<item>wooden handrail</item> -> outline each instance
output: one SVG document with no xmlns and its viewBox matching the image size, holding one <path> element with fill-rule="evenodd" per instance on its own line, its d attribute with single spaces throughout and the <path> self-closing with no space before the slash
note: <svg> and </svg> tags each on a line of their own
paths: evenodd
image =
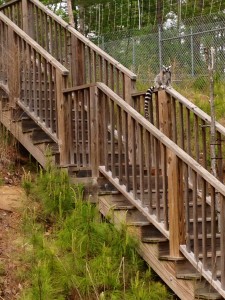
<svg viewBox="0 0 225 300">
<path fill-rule="evenodd" d="M 3 10 L 1 9 L 9 7 L 16 3 L 22 1 L 20 0 L 12 0 L 8 2 L 4 4 L 3 3 L 0 7 L 0 10 Z"/>
<path fill-rule="evenodd" d="M 225 196 L 225 186 L 217 179 L 197 162 L 184 151 L 159 130 L 154 126 L 150 123 L 134 109 L 129 105 L 121 98 L 111 90 L 103 83 L 97 83 L 97 87 L 105 93 L 108 97 L 112 98 L 114 102 L 118 105 L 147 130 L 152 134 L 163 144 L 168 148 L 190 167 L 198 174 L 202 177 L 220 193 Z"/>
<path fill-rule="evenodd" d="M 86 45 L 88 46 L 98 54 L 105 59 L 110 63 L 114 65 L 131 79 L 136 79 L 136 74 L 135 74 L 125 67 L 120 63 L 105 52 L 103 51 L 92 42 L 76 30 L 69 24 L 55 14 L 53 12 L 40 2 L 36 0 L 28 0 L 31 2 L 41 9 L 44 12 L 59 24 L 64 28 L 71 32 L 74 35 L 81 41 Z"/>
<path fill-rule="evenodd" d="M 173 88 L 167 88 L 166 91 L 166 93 L 174 97 L 175 98 L 186 107 L 191 111 L 193 111 L 196 115 L 209 124 L 211 124 L 211 117 L 197 106 L 190 101 L 185 97 L 183 96 Z M 218 131 L 225 136 L 225 127 L 220 124 L 221 123 L 216 122 L 215 126 Z"/>
<path fill-rule="evenodd" d="M 68 75 L 69 73 L 68 69 L 66 68 L 60 63 L 51 55 L 45 50 L 36 42 L 30 38 L 27 34 L 16 25 L 7 17 L 1 12 L 0 13 L 0 20 L 1 20 L 6 24 L 11 27 L 13 31 L 25 41 L 40 54 L 51 64 L 56 68 L 57 68 L 62 75 Z"/>
<path fill-rule="evenodd" d="M 130 79 L 135 80 L 137 76 L 135 74 L 125 67 L 120 63 L 105 52 L 103 51 L 92 42 L 76 30 L 69 24 L 55 14 L 53 12 L 40 2 L 36 0 L 28 0 L 32 3 L 39 8 L 50 17 L 64 28 L 70 32 L 86 45 L 96 52 L 98 54 L 107 61 L 115 66 L 122 72 L 130 78 Z M 4 8 L 12 6 L 13 4 L 22 1 L 20 0 L 13 0 L 8 3 L 5 4 L 0 7 L 0 10 Z"/>
</svg>

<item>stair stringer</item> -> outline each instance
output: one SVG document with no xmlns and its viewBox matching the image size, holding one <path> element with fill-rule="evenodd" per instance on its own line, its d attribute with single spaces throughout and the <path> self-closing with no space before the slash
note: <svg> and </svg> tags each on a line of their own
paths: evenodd
<svg viewBox="0 0 225 300">
<path fill-rule="evenodd" d="M 55 157 L 54 155 L 48 156 L 47 157 L 46 152 L 48 145 L 40 144 L 35 145 L 33 142 L 32 137 L 32 132 L 30 133 L 24 133 L 22 128 L 22 124 L 21 121 L 16 121 L 12 119 L 12 111 L 9 109 L 2 108 L 2 103 L 0 100 L 0 123 L 2 123 L 5 128 L 18 140 L 37 161 L 41 166 L 45 167 L 50 161 L 55 164 L 56 162 Z"/>
</svg>

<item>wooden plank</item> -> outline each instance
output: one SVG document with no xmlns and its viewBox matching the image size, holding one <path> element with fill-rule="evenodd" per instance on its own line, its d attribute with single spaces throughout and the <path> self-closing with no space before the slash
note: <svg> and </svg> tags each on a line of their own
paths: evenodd
<svg viewBox="0 0 225 300">
<path fill-rule="evenodd" d="M 149 122 L 147 120 L 131 107 L 122 99 L 110 89 L 102 83 L 96 83 L 97 87 L 102 91 L 109 97 L 126 112 L 146 129 L 148 131 L 153 135 L 163 144 L 169 149 L 171 149 L 174 153 L 177 156 L 181 159 L 190 167 L 194 170 L 201 176 L 209 183 L 216 188 L 217 191 L 224 195 L 225 195 L 224 185 L 217 179 L 213 176 L 204 168 L 184 151 L 179 147 L 175 143 L 169 139 Z"/>
<path fill-rule="evenodd" d="M 158 92 L 158 98 L 159 116 L 159 128 L 165 135 L 171 139 L 172 137 L 172 132 L 171 113 L 171 109 L 170 102 L 171 100 L 167 93 L 163 90 Z"/>
<path fill-rule="evenodd" d="M 128 233 L 134 237 L 139 239 L 140 241 L 138 244 L 138 252 L 149 265 L 164 281 L 181 299 L 190 300 L 194 299 L 196 285 L 196 281 L 178 279 L 176 276 L 176 263 L 171 261 L 165 261 L 159 260 L 159 248 L 157 243 L 153 243 L 162 240 L 166 241 L 166 239 L 158 233 L 155 238 L 155 233 L 157 229 L 154 228 L 154 226 L 148 227 L 148 232 L 152 238 L 142 238 L 142 234 L 132 226 L 128 226 Z M 123 209 L 123 211 L 116 211 L 111 208 L 115 207 L 115 203 L 108 198 L 110 197 L 100 196 L 99 199 L 99 209 L 102 214 L 106 216 L 110 215 L 110 220 L 114 223 L 116 227 L 120 227 L 126 216 Z M 135 211 L 133 210 L 129 210 L 130 212 Z M 141 239 L 145 241 L 146 242 L 142 242 Z M 143 229 L 141 231 L 143 234 Z"/>
<path fill-rule="evenodd" d="M 221 245 L 220 250 L 221 248 L 221 286 L 224 291 L 225 289 L 225 197 L 221 195 L 220 196 L 221 209 L 220 224 L 220 236 L 221 242 L 220 240 Z"/>
<path fill-rule="evenodd" d="M 187 99 L 174 89 L 172 88 L 167 88 L 166 91 L 169 94 L 173 97 L 175 98 L 186 107 L 196 115 L 203 120 L 208 124 L 211 124 L 211 117 L 208 115 L 192 102 Z M 225 127 L 220 124 L 217 121 L 216 124 L 216 129 L 223 135 L 225 135 Z"/>
<path fill-rule="evenodd" d="M 62 91 L 64 87 L 64 79 L 61 73 L 57 70 L 56 71 L 56 98 L 57 104 L 56 102 L 57 108 L 57 129 L 58 137 L 60 142 L 59 146 L 60 150 L 60 164 L 65 164 L 69 163 L 69 150 L 67 137 L 68 135 L 67 133 L 68 129 L 71 125 L 71 122 L 69 125 L 66 118 L 66 107 L 67 103 Z"/>
<path fill-rule="evenodd" d="M 180 245 L 185 243 L 184 218 L 183 188 L 181 183 L 183 179 L 182 166 L 180 161 L 172 151 L 168 151 L 168 193 L 169 215 L 169 220 L 170 242 L 170 256 L 174 257 L 178 257 L 178 258 L 182 256 L 179 249 Z"/>
<path fill-rule="evenodd" d="M 44 57 L 47 61 L 56 67 L 59 71 L 60 72 L 65 75 L 69 74 L 69 71 L 52 56 L 45 50 L 36 42 L 32 39 L 22 30 L 18 27 L 11 21 L 1 12 L 0 13 L 0 21 L 1 19 L 4 23 L 8 24 L 8 26 L 28 44 Z"/>
<path fill-rule="evenodd" d="M 99 148 L 100 144 L 99 135 L 99 126 L 98 126 L 100 121 L 98 117 L 98 99 L 97 90 L 95 87 L 91 87 L 90 90 L 90 114 L 91 134 L 91 151 L 90 155 L 92 172 L 92 177 L 99 177 L 99 172 L 98 168 L 100 160 L 100 153 Z"/>
<path fill-rule="evenodd" d="M 28 19 L 28 0 L 22 0 L 22 15 L 23 25 L 22 29 L 29 35 L 29 31 L 27 30 L 29 30 Z"/>
</svg>

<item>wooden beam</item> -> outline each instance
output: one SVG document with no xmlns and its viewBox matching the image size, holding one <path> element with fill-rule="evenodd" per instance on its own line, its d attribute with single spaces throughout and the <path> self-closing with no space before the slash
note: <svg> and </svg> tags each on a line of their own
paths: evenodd
<svg viewBox="0 0 225 300">
<path fill-rule="evenodd" d="M 179 248 L 181 244 L 185 244 L 184 208 L 183 197 L 183 187 L 182 168 L 181 161 L 177 157 L 172 151 L 168 150 L 168 192 L 169 214 L 169 221 L 170 243 L 170 256 L 175 257 L 179 257 L 183 256 L 180 253 Z"/>
<path fill-rule="evenodd" d="M 158 92 L 158 96 L 159 116 L 159 128 L 165 135 L 171 139 L 172 137 L 172 131 L 171 114 L 170 97 L 164 90 Z"/>
<path fill-rule="evenodd" d="M 72 137 L 70 136 L 69 138 L 69 134 L 71 123 L 70 118 L 68 123 L 68 110 L 67 108 L 69 104 L 65 97 L 64 93 L 63 95 L 63 90 L 65 86 L 65 79 L 62 75 L 57 69 L 56 72 L 56 99 L 57 105 L 56 103 L 57 111 L 57 136 L 59 140 L 60 158 L 60 164 L 64 165 L 70 163 L 70 149 L 69 142 L 71 142 L 67 139 Z"/>
</svg>

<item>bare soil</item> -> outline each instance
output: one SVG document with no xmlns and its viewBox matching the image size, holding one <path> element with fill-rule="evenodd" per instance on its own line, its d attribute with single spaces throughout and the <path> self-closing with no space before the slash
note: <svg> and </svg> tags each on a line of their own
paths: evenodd
<svg viewBox="0 0 225 300">
<path fill-rule="evenodd" d="M 21 212 L 20 207 L 22 207 L 22 200 L 24 196 L 23 190 L 17 186 L 12 186 L 6 185 L 1 187 L 0 188 L 0 299 L 9 300 L 18 299 L 18 296 L 21 291 L 22 287 L 21 283 L 18 281 L 17 270 L 20 262 L 18 256 L 20 250 L 21 252 L 21 247 L 18 242 L 20 238 L 20 232 Z"/>
</svg>

